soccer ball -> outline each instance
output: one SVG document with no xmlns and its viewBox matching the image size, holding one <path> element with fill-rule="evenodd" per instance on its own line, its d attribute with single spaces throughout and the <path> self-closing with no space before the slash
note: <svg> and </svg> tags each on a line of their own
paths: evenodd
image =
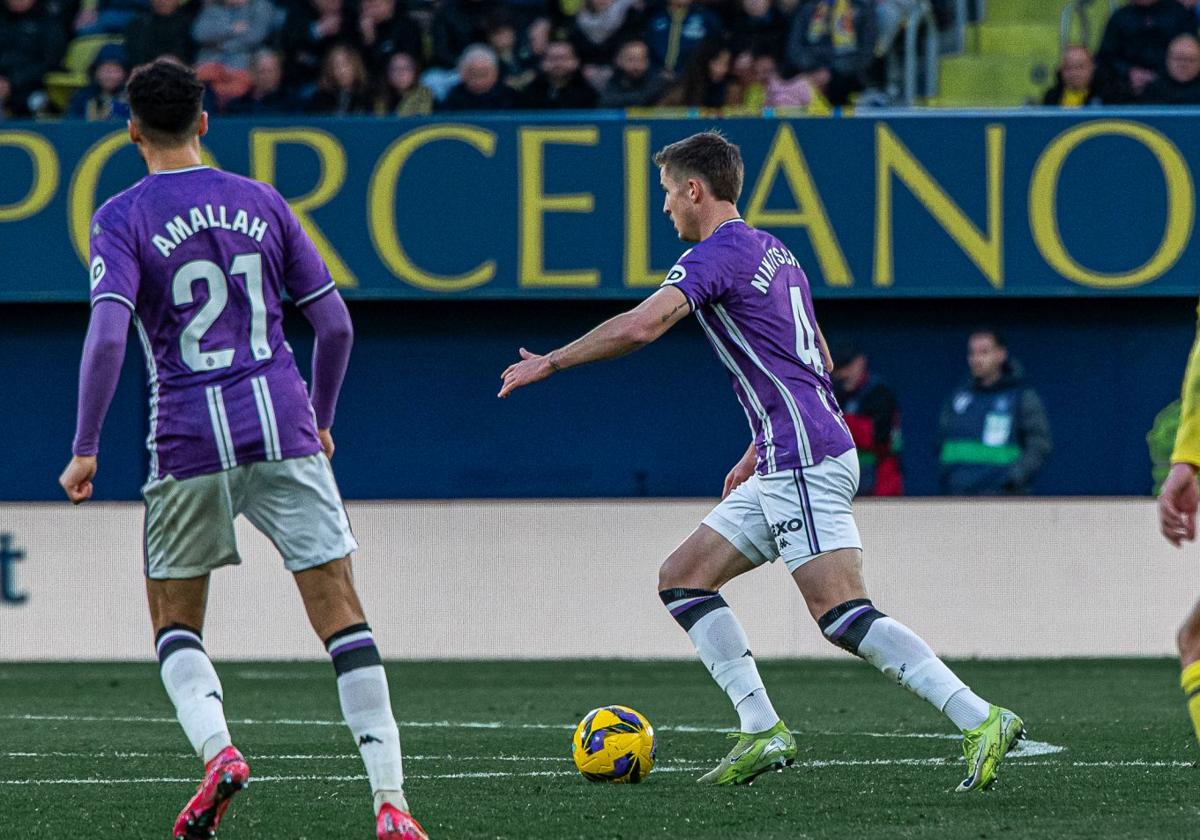
<svg viewBox="0 0 1200 840">
<path fill-rule="evenodd" d="M 618 705 L 599 707 L 589 712 L 577 726 L 572 741 L 572 756 L 576 766 L 586 779 L 595 782 L 638 783 L 649 774 L 655 763 L 656 739 L 653 728 L 645 717 L 633 709 Z"/>
</svg>

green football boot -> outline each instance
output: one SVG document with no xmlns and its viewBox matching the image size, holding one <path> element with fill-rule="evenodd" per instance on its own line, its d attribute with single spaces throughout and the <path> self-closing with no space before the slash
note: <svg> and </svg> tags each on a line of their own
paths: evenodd
<svg viewBox="0 0 1200 840">
<path fill-rule="evenodd" d="M 981 726 L 963 733 L 963 750 L 970 774 L 957 787 L 957 793 L 988 789 L 996 780 L 999 766 L 1004 757 L 1015 747 L 1018 741 L 1027 737 L 1022 718 L 1006 709 L 991 704 L 988 718 Z"/>
<path fill-rule="evenodd" d="M 796 740 L 783 721 L 779 721 L 775 726 L 761 733 L 730 733 L 728 737 L 737 739 L 737 743 L 713 770 L 698 779 L 698 783 L 719 785 L 740 784 L 750 784 L 760 775 L 771 770 L 780 771 L 793 764 L 797 750 Z"/>
</svg>

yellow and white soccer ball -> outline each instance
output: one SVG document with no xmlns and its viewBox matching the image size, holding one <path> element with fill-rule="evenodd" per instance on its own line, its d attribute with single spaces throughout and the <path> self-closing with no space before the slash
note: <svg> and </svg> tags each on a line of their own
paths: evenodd
<svg viewBox="0 0 1200 840">
<path fill-rule="evenodd" d="M 626 706 L 613 705 L 598 708 L 589 712 L 577 726 L 572 741 L 572 756 L 576 766 L 586 779 L 595 782 L 638 783 L 650 773 L 655 763 L 656 739 L 653 727 L 642 714 Z"/>
</svg>

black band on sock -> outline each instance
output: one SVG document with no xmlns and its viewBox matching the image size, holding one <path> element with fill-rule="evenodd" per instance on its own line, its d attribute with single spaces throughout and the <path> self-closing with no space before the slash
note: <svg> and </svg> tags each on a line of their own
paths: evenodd
<svg viewBox="0 0 1200 840">
<path fill-rule="evenodd" d="M 664 605 L 671 611 L 672 615 L 685 631 L 689 631 L 704 616 L 718 609 L 727 607 L 727 603 L 716 591 L 700 589 L 673 588 L 659 592 Z M 672 609 L 671 604 L 684 602 Z"/>
<path fill-rule="evenodd" d="M 349 626 L 331 635 L 326 643 L 337 676 L 362 668 L 383 664 L 369 627 L 365 622 Z"/>
<path fill-rule="evenodd" d="M 155 646 L 160 665 L 170 656 L 183 649 L 197 649 L 204 653 L 200 630 L 181 623 L 173 623 L 160 629 L 155 638 Z"/>
<path fill-rule="evenodd" d="M 818 620 L 818 625 L 828 640 L 851 653 L 857 655 L 862 642 L 873 623 L 886 615 L 876 609 L 869 599 L 854 599 L 834 607 Z M 852 613 L 848 620 L 842 619 Z"/>
<path fill-rule="evenodd" d="M 323 641 L 328 651 L 332 644 L 342 637 L 352 634 L 366 631 L 369 632 L 371 628 L 366 622 L 351 625 L 334 633 Z"/>
</svg>

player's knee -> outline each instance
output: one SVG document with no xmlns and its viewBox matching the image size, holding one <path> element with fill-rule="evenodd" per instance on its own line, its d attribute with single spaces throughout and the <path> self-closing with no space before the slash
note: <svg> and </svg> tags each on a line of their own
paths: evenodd
<svg viewBox="0 0 1200 840">
<path fill-rule="evenodd" d="M 1181 662 L 1185 667 L 1194 662 L 1200 661 L 1200 628 L 1191 621 L 1181 626 L 1176 635 L 1177 648 Z"/>
<path fill-rule="evenodd" d="M 858 656 L 860 646 L 874 622 L 887 616 L 875 608 L 869 599 L 861 598 L 844 602 L 828 610 L 818 620 L 818 624 L 826 640 Z"/>
</svg>

